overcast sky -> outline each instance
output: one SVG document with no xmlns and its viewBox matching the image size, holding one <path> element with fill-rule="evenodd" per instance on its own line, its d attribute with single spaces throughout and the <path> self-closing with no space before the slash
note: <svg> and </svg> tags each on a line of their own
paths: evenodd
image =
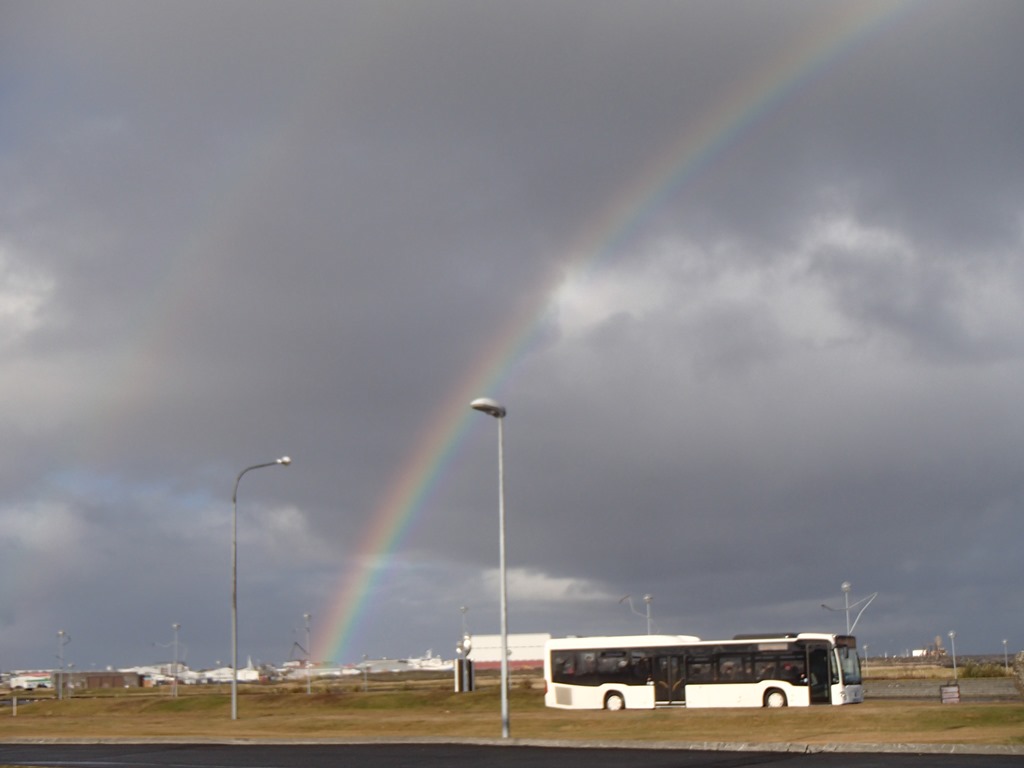
<svg viewBox="0 0 1024 768">
<path fill-rule="evenodd" d="M 504 424 L 510 631 L 567 634 L 644 633 L 643 594 L 651 594 L 655 629 L 712 638 L 762 630 L 844 630 L 842 582 L 852 603 L 879 592 L 855 628 L 871 656 L 922 647 L 955 629 L 958 653 L 1024 649 L 1021 543 L 1024 539 L 1024 98 L 1024 9 L 1018 1 L 904 3 L 604 0 L 58 3 L 1 1 L 0 19 L 0 669 L 53 666 L 64 629 L 64 658 L 80 670 L 167 660 L 174 622 L 191 667 L 230 660 L 231 494 L 240 470 L 288 454 L 294 464 L 247 473 L 238 490 L 239 655 L 274 664 L 299 656 L 309 612 L 318 660 L 453 653 L 463 617 L 476 635 L 499 631 L 497 421 L 468 408 L 472 397 L 493 396 L 509 409 Z"/>
</svg>

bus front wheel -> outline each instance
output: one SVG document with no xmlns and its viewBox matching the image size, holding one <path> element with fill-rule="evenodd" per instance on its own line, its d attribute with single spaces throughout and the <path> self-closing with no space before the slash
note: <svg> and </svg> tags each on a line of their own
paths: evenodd
<svg viewBox="0 0 1024 768">
<path fill-rule="evenodd" d="M 607 695 L 605 699 L 605 709 L 609 711 L 619 711 L 625 709 L 625 704 L 623 696 L 619 693 L 613 692 Z"/>
<path fill-rule="evenodd" d="M 764 702 L 765 707 L 776 708 L 786 707 L 788 702 L 785 693 L 777 689 L 771 689 L 765 693 Z"/>
</svg>

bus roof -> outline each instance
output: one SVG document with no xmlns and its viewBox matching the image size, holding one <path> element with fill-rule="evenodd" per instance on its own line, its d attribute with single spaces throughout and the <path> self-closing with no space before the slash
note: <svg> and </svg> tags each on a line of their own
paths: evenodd
<svg viewBox="0 0 1024 768">
<path fill-rule="evenodd" d="M 565 648 L 583 648 L 651 647 L 674 646 L 684 644 L 700 642 L 700 637 L 689 635 L 633 635 L 629 636 L 573 636 L 562 638 L 555 638 L 548 640 L 546 644 L 548 648 L 556 649 Z"/>
<path fill-rule="evenodd" d="M 856 647 L 856 640 L 853 636 L 839 635 L 817 632 L 802 632 L 804 633 L 748 634 L 737 635 L 731 639 L 706 640 L 690 635 L 638 635 L 616 636 L 573 636 L 562 638 L 553 638 L 547 641 L 546 646 L 549 650 L 574 649 L 630 648 L 645 648 L 688 645 L 714 645 L 718 644 L 735 645 L 753 642 L 812 640 L 827 641 L 843 647 Z"/>
</svg>

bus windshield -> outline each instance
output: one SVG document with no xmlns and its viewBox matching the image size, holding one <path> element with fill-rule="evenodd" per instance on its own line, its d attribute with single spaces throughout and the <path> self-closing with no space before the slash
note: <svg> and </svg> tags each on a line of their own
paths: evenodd
<svg viewBox="0 0 1024 768">
<path fill-rule="evenodd" d="M 862 683 L 862 679 L 860 662 L 855 648 L 849 647 L 837 647 L 836 650 L 839 656 L 842 671 L 843 681 L 846 685 L 858 685 Z"/>
</svg>

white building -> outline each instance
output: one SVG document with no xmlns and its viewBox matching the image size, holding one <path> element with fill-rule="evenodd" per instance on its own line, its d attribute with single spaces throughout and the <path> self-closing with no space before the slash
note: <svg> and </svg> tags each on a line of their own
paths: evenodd
<svg viewBox="0 0 1024 768">
<path fill-rule="evenodd" d="M 545 644 L 552 636 L 548 633 L 534 633 L 530 634 L 508 634 L 509 667 L 513 669 L 518 668 L 537 668 L 543 666 Z M 500 668 L 501 650 L 501 634 L 496 635 L 471 635 L 471 650 L 466 657 L 473 662 L 476 669 Z"/>
</svg>

